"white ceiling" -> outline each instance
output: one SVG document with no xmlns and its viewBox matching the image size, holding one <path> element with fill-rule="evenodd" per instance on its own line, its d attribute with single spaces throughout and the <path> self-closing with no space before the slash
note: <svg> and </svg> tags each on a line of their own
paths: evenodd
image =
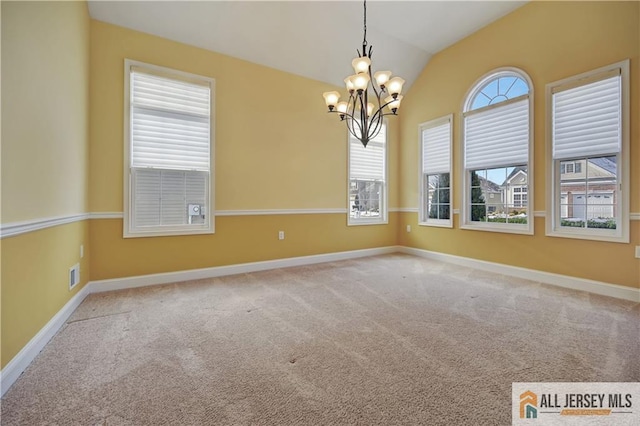
<svg viewBox="0 0 640 426">
<path fill-rule="evenodd" d="M 341 86 L 345 77 L 353 73 L 350 60 L 357 56 L 356 49 L 361 49 L 363 33 L 363 6 L 361 1 L 98 1 L 89 0 L 89 11 L 92 18 L 188 44 L 303 76 Z M 373 47 L 372 61 L 374 70 L 390 70 L 405 79 L 407 88 L 415 80 L 432 55 L 526 3 L 522 1 L 371 1 L 367 2 L 367 40 Z"/>
</svg>

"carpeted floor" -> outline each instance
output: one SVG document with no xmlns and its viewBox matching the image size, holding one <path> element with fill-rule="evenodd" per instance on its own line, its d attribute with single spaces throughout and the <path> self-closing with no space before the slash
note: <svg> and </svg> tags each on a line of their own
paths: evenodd
<svg viewBox="0 0 640 426">
<path fill-rule="evenodd" d="M 161 425 L 165 424 L 266 425 L 402 424 L 455 425 L 503 425 L 511 423 L 511 382 L 518 381 L 640 381 L 640 305 L 399 254 L 92 295 L 88 297 L 2 400 L 2 425 Z"/>
</svg>

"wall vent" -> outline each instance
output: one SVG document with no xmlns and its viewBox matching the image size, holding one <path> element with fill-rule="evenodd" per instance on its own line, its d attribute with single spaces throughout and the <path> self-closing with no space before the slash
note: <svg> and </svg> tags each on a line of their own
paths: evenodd
<svg viewBox="0 0 640 426">
<path fill-rule="evenodd" d="M 80 264 L 78 263 L 70 268 L 69 271 L 69 290 L 74 289 L 72 288 L 80 282 Z"/>
</svg>

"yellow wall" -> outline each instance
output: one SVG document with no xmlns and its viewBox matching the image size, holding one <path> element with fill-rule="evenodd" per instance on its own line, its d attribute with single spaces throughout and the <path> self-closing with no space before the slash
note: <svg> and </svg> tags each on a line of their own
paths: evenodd
<svg viewBox="0 0 640 426">
<path fill-rule="evenodd" d="M 97 21 L 91 21 L 91 97 L 90 204 L 92 212 L 123 212 L 123 151 L 124 59 L 127 58 L 214 78 L 216 82 L 215 143 L 215 206 L 217 210 L 312 209 L 347 209 L 347 135 L 345 125 L 334 115 L 326 114 L 322 92 L 337 89 L 330 85 L 205 50 Z M 92 280 L 214 266 L 278 258 L 391 245 L 395 244 L 396 228 L 393 220 L 387 225 L 347 227 L 345 214 L 216 217 L 216 234 L 196 236 L 122 239 L 122 220 L 91 220 Z M 398 123 L 390 119 L 389 207 L 397 206 Z M 285 230 L 286 239 L 278 242 L 276 233 Z"/>
<path fill-rule="evenodd" d="M 86 4 L 78 2 L 3 2 L 2 12 L 2 222 L 5 223 L 87 212 L 87 195 L 89 80 L 89 18 Z"/>
<path fill-rule="evenodd" d="M 631 212 L 640 212 L 640 122 L 638 118 L 640 102 L 640 2 L 531 2 L 434 56 L 404 98 L 401 118 L 400 203 L 403 207 L 418 208 L 418 174 L 416 158 L 418 154 L 417 124 L 454 112 L 454 209 L 461 206 L 460 151 L 460 109 L 466 93 L 478 78 L 498 67 L 513 66 L 523 69 L 532 78 L 534 89 L 534 211 L 545 211 L 545 84 L 629 58 L 631 63 Z M 417 213 L 403 213 L 400 221 L 399 244 L 468 257 L 634 287 L 640 287 L 640 260 L 634 258 L 634 245 L 640 245 L 640 221 L 631 221 L 631 244 L 609 243 L 546 237 L 544 218 L 535 218 L 535 236 L 528 236 L 459 229 L 457 214 L 454 229 L 439 229 L 417 226 Z M 406 224 L 414 224 L 412 234 L 405 233 Z"/>
<path fill-rule="evenodd" d="M 129 239 L 123 242 L 121 236 L 122 220 L 108 220 L 92 221 L 91 230 L 92 250 L 91 279 L 95 280 L 183 270 L 334 252 L 395 245 L 398 213 L 392 213 L 387 226 L 364 226 L 346 227 L 345 214 L 308 214 L 296 215 L 230 216 L 216 218 L 217 228 L 215 236 L 163 237 Z M 285 240 L 279 241 L 276 236 L 279 230 L 285 230 Z"/>
<path fill-rule="evenodd" d="M 89 34 L 90 23 L 86 3 L 35 3 L 2 1 L 2 219 L 2 224 L 87 212 L 88 200 L 87 194 L 88 182 Z M 1 278 L 1 366 L 5 366 L 19 351 L 88 280 L 89 272 L 88 222 L 84 221 L 2 239 Z M 68 289 L 68 269 L 80 260 L 80 244 L 85 245 L 85 255 L 81 264 L 81 283 L 71 293 Z"/>
<path fill-rule="evenodd" d="M 88 239 L 89 225 L 87 220 L 2 239 L 2 263 L 1 358 L 3 368 L 29 341 L 88 281 L 90 257 L 87 243 Z M 80 284 L 76 285 L 71 292 L 68 288 L 68 269 L 80 261 Z M 85 243 L 85 257 L 80 260 L 79 245 Z"/>
</svg>

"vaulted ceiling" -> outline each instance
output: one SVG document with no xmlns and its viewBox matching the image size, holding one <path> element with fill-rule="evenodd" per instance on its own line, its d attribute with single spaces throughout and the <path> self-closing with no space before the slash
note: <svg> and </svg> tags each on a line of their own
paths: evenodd
<svg viewBox="0 0 640 426">
<path fill-rule="evenodd" d="M 342 86 L 344 78 L 353 73 L 350 60 L 356 56 L 356 49 L 361 49 L 363 34 L 363 5 L 360 1 L 89 1 L 90 16 L 95 19 L 203 48 L 306 77 Z M 373 47 L 373 70 L 389 70 L 407 80 L 406 87 L 410 86 L 427 63 L 431 56 L 526 3 L 526 1 L 368 1 L 367 6 L 367 40 Z"/>
</svg>

